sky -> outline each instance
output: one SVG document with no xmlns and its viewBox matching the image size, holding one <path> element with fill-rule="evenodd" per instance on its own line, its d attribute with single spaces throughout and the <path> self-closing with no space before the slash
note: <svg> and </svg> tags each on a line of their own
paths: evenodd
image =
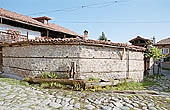
<svg viewBox="0 0 170 110">
<path fill-rule="evenodd" d="M 83 30 L 88 30 L 89 34 L 89 39 L 98 39 L 100 35 L 104 32 L 107 38 L 113 42 L 117 42 L 126 43 L 131 39 L 137 36 L 140 36 L 151 39 L 154 35 L 156 37 L 156 41 L 158 41 L 165 38 L 170 37 L 170 0 L 116 0 L 118 1 L 112 0 L 0 0 L 0 7 L 5 9 L 25 15 L 32 16 L 32 17 L 47 16 L 52 18 L 51 23 L 55 23 L 83 35 Z"/>
</svg>

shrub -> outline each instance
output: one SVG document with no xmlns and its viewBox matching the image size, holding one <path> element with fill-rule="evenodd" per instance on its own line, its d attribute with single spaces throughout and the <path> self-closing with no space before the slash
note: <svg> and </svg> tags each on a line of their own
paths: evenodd
<svg viewBox="0 0 170 110">
<path fill-rule="evenodd" d="M 54 73 L 52 72 L 48 73 L 50 72 L 44 72 L 41 76 L 41 78 L 45 78 L 43 79 L 47 78 L 56 79 L 57 77 L 58 76 Z"/>
</svg>

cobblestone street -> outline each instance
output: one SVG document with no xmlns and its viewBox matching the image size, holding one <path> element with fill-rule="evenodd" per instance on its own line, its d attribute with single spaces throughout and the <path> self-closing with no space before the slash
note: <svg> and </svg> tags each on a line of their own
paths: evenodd
<svg viewBox="0 0 170 110">
<path fill-rule="evenodd" d="M 150 80 L 155 80 L 153 81 L 159 82 L 159 85 L 154 85 L 149 87 L 144 90 L 140 91 L 116 91 L 118 92 L 113 91 L 93 92 L 86 91 L 80 92 L 82 91 L 77 91 L 58 89 L 42 89 L 38 87 L 34 87 L 29 85 L 26 83 L 11 79 L 4 78 L 0 78 L 0 110 L 54 110 L 59 109 L 64 110 L 68 109 L 69 110 L 83 109 L 92 110 L 101 110 L 99 109 L 106 110 L 160 110 L 170 110 L 170 82 L 169 73 L 170 72 L 166 71 L 161 72 L 165 75 L 157 79 L 154 79 L 150 78 Z"/>
</svg>

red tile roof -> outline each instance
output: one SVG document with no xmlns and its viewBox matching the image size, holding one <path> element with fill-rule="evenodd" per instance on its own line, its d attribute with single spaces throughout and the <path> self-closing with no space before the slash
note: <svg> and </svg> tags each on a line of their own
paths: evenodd
<svg viewBox="0 0 170 110">
<path fill-rule="evenodd" d="M 49 23 L 47 24 L 42 23 L 36 20 L 31 17 L 16 13 L 17 12 L 13 12 L 3 9 L 4 8 L 0 8 L 0 17 L 7 19 L 13 20 L 17 22 L 19 22 L 30 25 L 34 25 L 33 26 L 45 28 L 50 30 L 64 33 L 69 34 L 75 36 L 77 36 L 82 37 L 82 36 L 66 28 L 62 27 L 61 26 Z"/>
<path fill-rule="evenodd" d="M 169 44 L 170 44 L 170 38 L 167 38 L 160 40 L 156 45 Z"/>
<path fill-rule="evenodd" d="M 2 46 L 16 45 L 20 45 L 25 44 L 32 45 L 36 44 L 34 45 L 50 45 L 48 44 L 52 45 L 50 44 L 57 45 L 63 45 L 67 44 L 68 46 L 68 44 L 73 45 L 86 45 L 99 46 L 106 47 L 104 46 L 112 47 L 127 48 L 131 50 L 144 52 L 146 49 L 142 47 L 131 45 L 126 44 L 122 43 L 114 43 L 109 41 L 95 40 L 86 39 L 74 38 L 68 38 L 62 39 L 58 38 L 60 39 L 43 39 L 31 40 L 27 40 L 19 42 L 11 43 L 3 43 Z"/>
<path fill-rule="evenodd" d="M 149 39 L 143 38 L 145 37 L 138 36 L 134 38 L 129 41 L 130 43 L 134 41 L 139 39 L 142 40 L 146 41 L 150 43 L 151 43 L 153 42 Z"/>
</svg>

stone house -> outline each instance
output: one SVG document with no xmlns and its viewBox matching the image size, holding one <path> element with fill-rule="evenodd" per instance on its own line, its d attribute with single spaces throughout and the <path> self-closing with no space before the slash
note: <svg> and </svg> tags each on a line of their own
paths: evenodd
<svg viewBox="0 0 170 110">
<path fill-rule="evenodd" d="M 148 45 L 152 45 L 153 44 L 152 40 L 139 36 L 138 36 L 134 38 L 129 41 L 132 45 L 134 45 L 144 47 L 146 48 Z"/>
<path fill-rule="evenodd" d="M 161 67 L 164 68 L 169 69 L 170 67 L 170 56 L 169 58 L 170 54 L 170 38 L 167 38 L 163 39 L 157 42 L 155 45 L 157 47 L 162 50 L 160 51 L 165 55 L 162 61 L 164 62 L 161 62 Z"/>
<path fill-rule="evenodd" d="M 167 38 L 163 39 L 156 43 L 155 46 L 159 48 L 160 50 L 161 48 L 161 51 L 164 55 L 169 56 L 170 56 L 170 38 Z"/>
</svg>

